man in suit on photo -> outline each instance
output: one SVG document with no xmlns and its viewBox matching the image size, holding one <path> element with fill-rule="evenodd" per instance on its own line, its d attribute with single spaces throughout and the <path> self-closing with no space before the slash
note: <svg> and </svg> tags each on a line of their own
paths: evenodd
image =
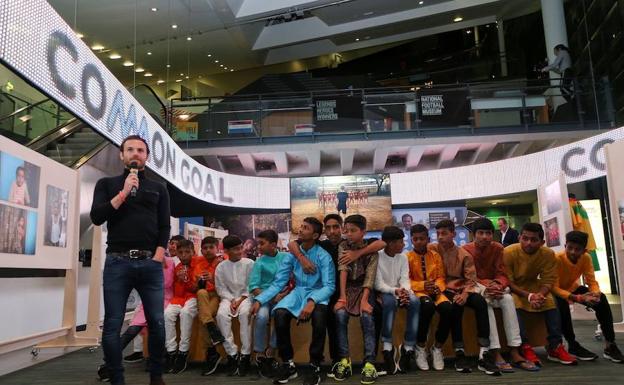
<svg viewBox="0 0 624 385">
<path fill-rule="evenodd" d="M 497 221 L 499 229 L 496 232 L 496 239 L 506 247 L 512 244 L 519 243 L 519 236 L 518 231 L 510 227 L 509 226 L 505 218 L 499 218 Z"/>
</svg>

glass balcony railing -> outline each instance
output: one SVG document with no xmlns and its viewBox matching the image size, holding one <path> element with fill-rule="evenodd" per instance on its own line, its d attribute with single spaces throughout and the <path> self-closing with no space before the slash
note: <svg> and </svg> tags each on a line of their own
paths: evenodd
<svg viewBox="0 0 624 385">
<path fill-rule="evenodd" d="M 413 87 L 396 87 L 318 91 L 303 93 L 230 96 L 171 100 L 169 120 L 172 136 L 183 146 L 198 146 L 266 142 L 278 142 L 286 138 L 298 137 L 303 141 L 347 139 L 347 136 L 365 139 L 381 135 L 428 136 L 445 136 L 532 132 L 581 129 L 606 129 L 614 126 L 614 107 L 608 80 L 573 79 L 566 92 L 562 92 L 561 79 L 545 79 L 534 81 L 512 81 Z"/>
</svg>

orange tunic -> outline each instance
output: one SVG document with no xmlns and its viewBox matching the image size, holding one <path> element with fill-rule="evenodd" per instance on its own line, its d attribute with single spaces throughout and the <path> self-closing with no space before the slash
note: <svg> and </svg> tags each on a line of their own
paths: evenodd
<svg viewBox="0 0 624 385">
<path fill-rule="evenodd" d="M 217 256 L 210 263 L 205 257 L 201 257 L 197 262 L 193 269 L 193 276 L 196 283 L 199 277 L 206 273 L 208 274 L 208 279 L 206 280 L 205 289 L 209 292 L 213 292 L 216 290 L 215 285 L 215 273 L 217 265 L 223 260 L 221 257 Z"/>
<path fill-rule="evenodd" d="M 425 255 L 425 267 L 426 277 L 423 276 L 422 265 L 422 255 L 421 255 L 412 250 L 406 253 L 408 261 L 410 283 L 413 291 L 418 297 L 427 296 L 425 289 L 425 281 L 435 281 L 436 286 L 443 292 L 446 288 L 445 279 L 444 263 L 441 256 L 435 250 L 428 250 Z M 448 300 L 445 295 L 441 293 L 435 300 L 436 305 Z"/>
<path fill-rule="evenodd" d="M 192 298 L 196 298 L 196 288 L 197 282 L 194 275 L 194 267 L 202 260 L 206 260 L 201 256 L 193 256 L 190 263 L 188 266 L 179 263 L 174 270 L 174 279 L 173 288 L 174 294 L 170 304 L 184 306 L 187 301 Z M 179 271 L 187 270 L 182 278 L 179 277 Z"/>
<path fill-rule="evenodd" d="M 552 292 L 559 297 L 565 299 L 580 286 L 578 282 L 579 278 L 583 276 L 584 282 L 588 287 L 590 292 L 595 293 L 599 293 L 600 289 L 595 277 L 593 264 L 591 256 L 587 253 L 583 254 L 575 264 L 571 262 L 564 251 L 562 251 L 556 254 L 557 260 L 557 264 L 558 278 L 556 282 L 553 286 Z"/>
</svg>

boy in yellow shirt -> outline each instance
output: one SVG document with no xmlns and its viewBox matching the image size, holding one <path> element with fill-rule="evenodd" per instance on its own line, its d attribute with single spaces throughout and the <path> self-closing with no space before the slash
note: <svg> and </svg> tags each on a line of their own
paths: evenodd
<svg viewBox="0 0 624 385">
<path fill-rule="evenodd" d="M 573 328 L 569 305 L 571 303 L 579 303 L 594 310 L 601 327 L 605 340 L 605 346 L 603 357 L 617 363 L 624 362 L 624 357 L 615 343 L 615 338 L 612 313 L 605 295 L 601 291 L 595 278 L 592 260 L 587 252 L 588 234 L 578 231 L 572 231 L 566 234 L 566 240 L 565 251 L 557 253 L 558 271 L 558 278 L 552 290 L 556 297 L 557 306 L 561 315 L 562 331 L 564 336 L 568 343 L 568 351 L 580 360 L 587 361 L 596 359 L 597 355 L 581 346 L 576 340 Z M 582 275 L 584 285 L 579 285 L 578 280 Z"/>
</svg>

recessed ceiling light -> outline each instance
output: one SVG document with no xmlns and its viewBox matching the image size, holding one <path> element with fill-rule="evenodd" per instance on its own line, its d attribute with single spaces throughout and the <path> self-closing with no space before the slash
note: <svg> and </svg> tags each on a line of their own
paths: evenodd
<svg viewBox="0 0 624 385">
<path fill-rule="evenodd" d="M 473 32 L 470 30 L 466 30 L 466 34 L 470 34 Z"/>
<path fill-rule="evenodd" d="M 129 61 L 125 61 L 123 64 L 123 66 L 128 67 L 133 66 L 134 64 L 133 62 Z"/>
<path fill-rule="evenodd" d="M 81 39 L 85 37 L 84 36 L 82 33 L 76 32 L 75 31 L 76 36 Z"/>
<path fill-rule="evenodd" d="M 419 5 L 423 5 L 424 3 L 424 1 L 419 1 Z"/>
<path fill-rule="evenodd" d="M 230 69 L 230 72 L 233 72 L 234 70 L 235 69 Z"/>
<path fill-rule="evenodd" d="M 155 83 L 160 84 L 165 83 L 165 81 L 161 79 L 160 79 Z"/>
<path fill-rule="evenodd" d="M 220 64 L 220 67 L 224 67 L 224 65 L 222 64 Z"/>
<path fill-rule="evenodd" d="M 207 54 L 207 57 L 211 57 L 212 55 L 211 54 Z"/>
<path fill-rule="evenodd" d="M 228 70 L 228 67 L 224 67 L 225 70 Z"/>
<path fill-rule="evenodd" d="M 109 55 L 109 58 L 113 60 L 116 60 L 121 58 L 121 55 L 120 55 L 116 53 L 113 53 Z"/>
<path fill-rule="evenodd" d="M 214 63 L 219 63 L 219 60 L 215 60 Z"/>
<path fill-rule="evenodd" d="M 455 22 L 460 22 L 464 19 L 463 18 L 459 16 L 455 18 L 452 20 Z"/>
<path fill-rule="evenodd" d="M 144 77 L 149 77 L 153 76 L 152 73 L 148 72 L 147 71 L 144 75 Z"/>
<path fill-rule="evenodd" d="M 92 49 L 97 51 L 102 50 L 105 48 L 103 45 L 99 44 L 95 44 L 91 46 Z"/>
<path fill-rule="evenodd" d="M 169 68 L 172 66 L 169 64 L 167 64 L 166 67 Z"/>
<path fill-rule="evenodd" d="M 187 79 L 189 79 L 189 76 L 184 77 Z"/>
<path fill-rule="evenodd" d="M 158 10 L 158 8 L 154 7 L 152 7 L 151 10 L 153 12 L 157 12 Z"/>
<path fill-rule="evenodd" d="M 182 82 L 182 79 L 176 79 L 175 82 Z"/>
<path fill-rule="evenodd" d="M 191 35 L 190 37 L 189 35 L 186 39 L 187 41 L 191 41 L 192 39 Z"/>
<path fill-rule="evenodd" d="M 361 40 L 358 38 L 355 39 L 356 43 L 357 42 Z"/>
<path fill-rule="evenodd" d="M 170 26 L 172 27 L 170 28 L 177 29 L 178 25 L 177 27 L 177 24 L 174 24 Z"/>
<path fill-rule="evenodd" d="M 135 69 L 135 72 L 140 73 L 144 72 L 145 70 L 141 67 L 139 67 Z"/>
<path fill-rule="evenodd" d="M 153 52 L 149 51 L 148 50 L 147 55 L 152 55 L 152 53 Z"/>
<path fill-rule="evenodd" d="M 180 73 L 180 76 L 184 76 L 184 73 Z"/>
</svg>

